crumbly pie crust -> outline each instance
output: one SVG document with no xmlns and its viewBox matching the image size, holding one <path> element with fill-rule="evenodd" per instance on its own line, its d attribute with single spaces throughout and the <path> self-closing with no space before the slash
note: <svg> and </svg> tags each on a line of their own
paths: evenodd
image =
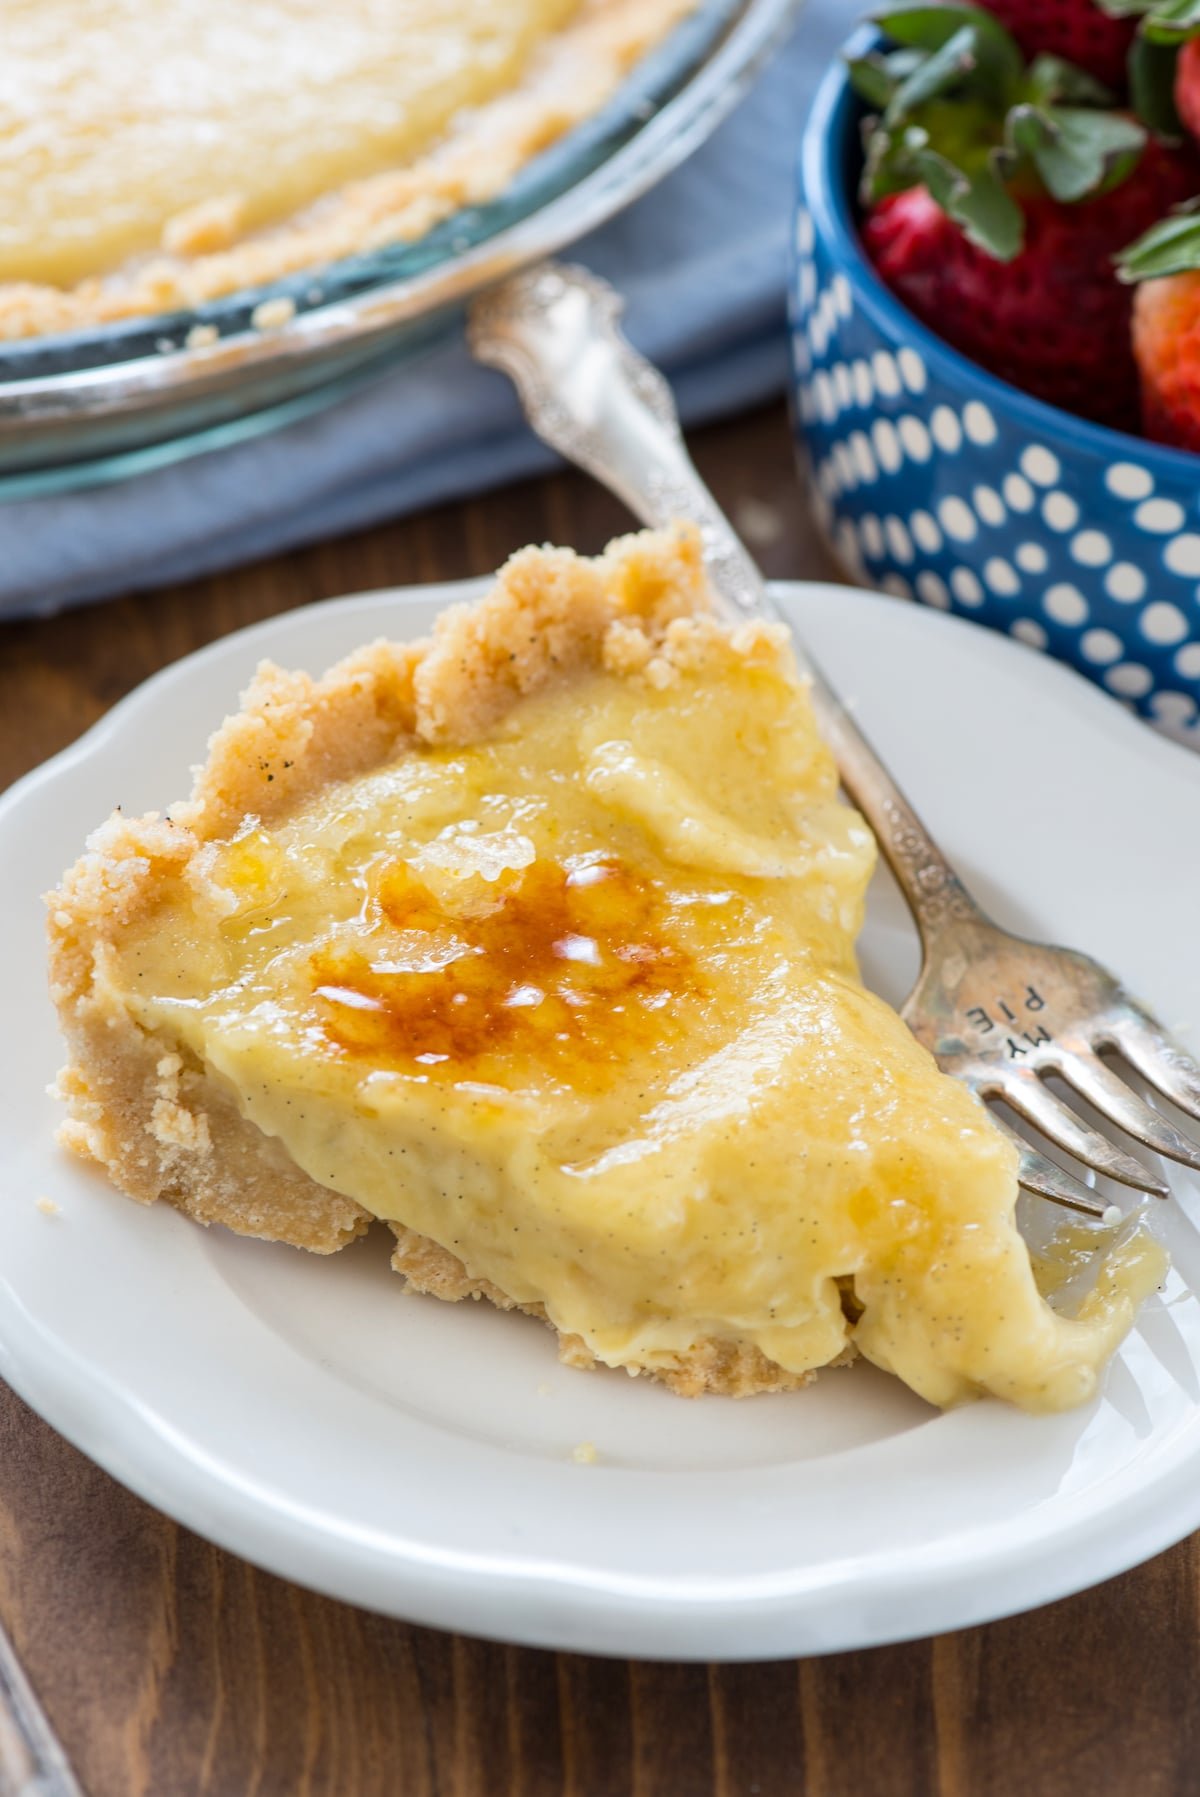
<svg viewBox="0 0 1200 1797">
<path fill-rule="evenodd" d="M 189 800 L 163 815 L 109 819 L 50 900 L 51 983 L 69 1046 L 62 1139 L 137 1200 L 170 1202 L 194 1219 L 329 1254 L 382 1216 L 394 1229 L 394 1267 L 414 1290 L 526 1309 L 558 1327 L 563 1358 L 648 1372 L 684 1395 L 788 1390 L 855 1350 L 941 1406 L 989 1392 L 1038 1411 L 1084 1403 L 1165 1264 L 1145 1231 L 1113 1243 L 1073 1318 L 1046 1305 L 1015 1221 L 1017 1154 L 973 1096 L 939 1071 L 892 1010 L 859 983 L 852 954 L 874 850 L 863 820 L 837 800 L 834 769 L 795 678 L 782 626 L 717 621 L 693 530 L 628 537 L 591 562 L 559 549 L 521 551 L 478 605 L 449 610 L 423 643 L 369 645 L 317 680 L 265 666 L 212 743 Z"/>
<path fill-rule="evenodd" d="M 69 1111 L 59 1138 L 70 1151 L 101 1166 L 122 1191 L 145 1204 L 162 1199 L 196 1220 L 323 1253 L 335 1252 L 364 1231 L 372 1219 L 359 1205 L 309 1178 L 277 1144 L 246 1119 L 206 1069 L 133 1021 L 127 1009 L 112 1001 L 106 977 L 118 940 L 153 909 L 162 886 L 210 843 L 232 836 L 251 812 L 267 827 L 279 823 L 323 786 L 378 768 L 410 744 L 469 744 L 491 729 L 515 702 L 573 673 L 601 666 L 665 686 L 718 631 L 694 533 L 641 534 L 615 543 L 594 562 L 560 549 L 523 550 L 508 563 L 484 602 L 444 613 L 429 640 L 409 644 L 373 643 L 317 679 L 263 664 L 241 707 L 215 734 L 189 800 L 161 816 L 110 818 L 49 900 L 52 993 L 68 1040 L 69 1060 L 57 1087 Z M 814 1376 L 789 1374 L 752 1346 L 714 1339 L 700 1342 L 655 1374 L 682 1396 L 714 1392 L 737 1395 L 797 1388 Z M 502 1308 L 515 1307 L 498 1286 L 472 1277 L 454 1253 L 399 1226 L 393 1263 L 409 1288 L 451 1301 L 485 1298 Z M 736 632 L 738 654 L 776 653 L 773 627 L 750 624 Z M 560 1356 L 575 1367 L 595 1364 L 580 1337 L 560 1334 Z"/>
<path fill-rule="evenodd" d="M 239 290 L 258 287 L 392 243 L 414 241 L 457 212 L 497 197 L 532 158 L 604 106 L 635 63 L 694 8 L 697 0 L 584 0 L 578 14 L 539 48 L 518 87 L 461 115 L 443 142 L 408 165 L 342 186 L 282 223 L 250 234 L 244 230 L 237 194 L 223 194 L 187 209 L 165 225 L 160 252 L 69 287 L 19 279 L 0 283 L 0 340 L 67 333 L 143 315 L 191 309 Z"/>
</svg>

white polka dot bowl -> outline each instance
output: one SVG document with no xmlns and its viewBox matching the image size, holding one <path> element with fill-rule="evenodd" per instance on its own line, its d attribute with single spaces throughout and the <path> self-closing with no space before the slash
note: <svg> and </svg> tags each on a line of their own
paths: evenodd
<svg viewBox="0 0 1200 1797">
<path fill-rule="evenodd" d="M 1200 459 L 1092 424 L 1023 394 L 968 360 L 933 335 L 882 285 L 861 248 L 855 220 L 855 192 L 861 161 L 859 105 L 840 66 L 825 77 L 803 138 L 789 295 L 796 420 L 817 517 L 840 562 L 855 579 L 982 622 L 1063 659 L 1173 735 L 1200 747 Z"/>
</svg>

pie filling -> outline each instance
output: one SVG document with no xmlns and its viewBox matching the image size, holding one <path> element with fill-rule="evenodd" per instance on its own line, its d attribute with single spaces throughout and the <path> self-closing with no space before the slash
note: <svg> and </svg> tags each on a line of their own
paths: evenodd
<svg viewBox="0 0 1200 1797">
<path fill-rule="evenodd" d="M 87 1001 L 180 1058 L 313 1181 L 446 1251 L 489 1292 L 538 1311 L 596 1360 L 641 1372 L 681 1366 L 703 1343 L 758 1357 L 794 1382 L 855 1349 L 940 1406 L 988 1391 L 1036 1411 L 1081 1403 L 1163 1269 L 1159 1249 L 1139 1235 L 1111 1254 L 1076 1318 L 1061 1317 L 1041 1298 L 1015 1218 L 1016 1153 L 975 1099 L 938 1069 L 896 1014 L 859 983 L 853 952 L 876 848 L 861 818 L 838 800 L 835 770 L 781 637 L 764 627 L 733 634 L 695 615 L 664 624 L 611 622 L 595 652 L 504 699 L 491 722 L 462 741 L 404 739 L 383 763 L 323 784 L 269 823 L 252 814 L 162 872 L 153 899 L 94 956 Z"/>
<path fill-rule="evenodd" d="M 344 0 L 337 7 L 293 0 L 5 0 L 0 78 L 0 337 L 69 330 L 134 314 L 190 306 L 389 243 L 418 239 L 440 220 L 500 193 L 527 161 L 606 103 L 634 63 L 697 3 L 692 0 Z"/>
</svg>

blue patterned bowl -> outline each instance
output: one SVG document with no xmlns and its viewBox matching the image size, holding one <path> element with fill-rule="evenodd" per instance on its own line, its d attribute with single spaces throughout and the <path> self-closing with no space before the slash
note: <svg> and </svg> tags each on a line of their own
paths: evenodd
<svg viewBox="0 0 1200 1797">
<path fill-rule="evenodd" d="M 964 358 L 925 328 L 881 283 L 859 245 L 854 198 L 861 161 L 858 103 L 840 66 L 825 77 L 803 138 L 789 295 L 796 418 L 818 519 L 840 562 L 855 579 L 978 620 L 1063 659 L 1174 735 L 1200 743 L 1200 459 L 1089 423 L 1023 394 Z"/>
</svg>

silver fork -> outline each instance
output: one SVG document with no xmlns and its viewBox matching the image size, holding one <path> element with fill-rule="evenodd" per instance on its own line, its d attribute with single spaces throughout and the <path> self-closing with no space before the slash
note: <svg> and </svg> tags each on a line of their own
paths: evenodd
<svg viewBox="0 0 1200 1797">
<path fill-rule="evenodd" d="M 0 1797 L 83 1797 L 82 1790 L 17 1658 L 16 1651 L 4 1630 L 0 1626 Z"/>
<path fill-rule="evenodd" d="M 1200 1068 L 1114 976 L 1085 954 L 1026 940 L 1002 930 L 978 905 L 810 657 L 796 644 L 823 734 L 834 752 L 845 788 L 871 825 L 917 923 L 923 954 L 921 973 L 901 1014 L 944 1069 L 986 1100 L 1001 1100 L 1059 1148 L 1105 1176 L 1159 1197 L 1170 1196 L 1166 1183 L 1057 1096 L 1043 1076 L 1055 1074 L 1107 1121 L 1160 1155 L 1200 1170 L 1200 1147 L 1145 1101 L 1101 1056 L 1113 1050 L 1178 1109 L 1200 1119 Z M 617 327 L 622 301 L 612 288 L 583 269 L 548 262 L 480 295 L 471 309 L 467 331 L 475 357 L 506 372 L 517 386 L 527 417 L 538 435 L 617 494 L 644 523 L 661 526 L 685 517 L 700 526 L 710 578 L 726 609 L 735 615 L 774 616 L 761 574 L 698 475 L 685 449 L 670 389 L 661 375 L 632 349 Z M 1110 1208 L 1094 1190 L 1031 1146 L 999 1116 L 995 1120 L 1020 1148 L 1020 1182 L 1027 1190 L 1096 1219 Z"/>
</svg>

